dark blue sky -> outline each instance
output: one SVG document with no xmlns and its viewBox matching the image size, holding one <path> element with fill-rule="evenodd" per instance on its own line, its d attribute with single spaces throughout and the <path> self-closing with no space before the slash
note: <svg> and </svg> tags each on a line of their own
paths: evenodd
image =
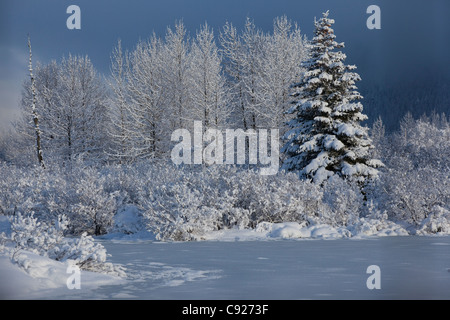
<svg viewBox="0 0 450 320">
<path fill-rule="evenodd" d="M 132 48 L 140 38 L 145 39 L 154 31 L 162 37 L 165 33 L 167 26 L 173 26 L 175 20 L 182 19 L 190 33 L 194 35 L 197 28 L 206 21 L 213 27 L 216 33 L 228 20 L 241 29 L 247 16 L 255 20 L 256 25 L 266 31 L 271 31 L 274 17 L 285 15 L 297 23 L 309 39 L 312 35 L 314 17 L 319 17 L 323 11 L 330 10 L 330 16 L 336 20 L 334 27 L 338 40 L 346 43 L 347 63 L 356 64 L 363 80 L 359 86 L 379 85 L 390 86 L 402 81 L 429 83 L 438 79 L 450 80 L 450 1 L 446 0 L 251 0 L 189 0 L 154 0 L 150 1 L 138 0 L 117 1 L 97 0 L 0 0 L 0 127 L 11 120 L 18 104 L 22 80 L 27 76 L 27 50 L 26 41 L 27 33 L 31 35 L 35 60 L 46 62 L 70 54 L 87 54 L 99 71 L 105 74 L 109 73 L 110 54 L 119 37 L 127 48 Z M 382 30 L 368 30 L 366 26 L 366 9 L 371 3 L 381 7 Z M 73 3 L 81 8 L 81 30 L 67 30 L 66 25 L 66 8 Z"/>
</svg>

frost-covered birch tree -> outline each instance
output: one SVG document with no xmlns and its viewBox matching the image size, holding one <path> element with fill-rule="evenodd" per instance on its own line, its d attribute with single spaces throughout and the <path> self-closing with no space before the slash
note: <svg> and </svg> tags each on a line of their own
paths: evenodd
<svg viewBox="0 0 450 320">
<path fill-rule="evenodd" d="M 186 112 L 190 107 L 189 82 L 189 46 L 190 40 L 184 25 L 181 21 L 175 24 L 175 30 L 168 28 L 164 41 L 163 54 L 164 59 L 162 64 L 164 67 L 164 87 L 167 89 L 165 93 L 166 108 L 170 108 L 171 118 L 170 116 L 172 129 L 183 128 L 187 127 Z"/>
<path fill-rule="evenodd" d="M 192 87 L 190 91 L 191 95 L 192 108 L 190 117 L 194 120 L 201 120 L 205 127 L 211 127 L 218 128 L 224 125 L 228 118 L 230 109 L 227 104 L 226 87 L 225 79 L 222 71 L 221 58 L 214 39 L 214 35 L 212 29 L 206 24 L 201 27 L 192 45 L 190 54 L 191 72 L 190 71 Z"/>
<path fill-rule="evenodd" d="M 39 128 L 42 128 L 41 135 L 41 147 L 47 156 L 46 163 L 69 163 L 77 156 L 83 154 L 86 160 L 100 161 L 104 159 L 104 151 L 108 143 L 107 128 L 109 123 L 106 106 L 106 91 L 102 81 L 88 57 L 76 57 L 71 55 L 67 58 L 63 58 L 60 63 L 53 61 L 46 65 L 38 65 L 34 77 L 33 86 L 31 82 L 25 82 L 22 97 L 22 112 L 24 119 L 31 112 L 27 106 L 31 101 L 35 101 L 35 108 L 39 110 Z M 17 131 L 26 136 L 30 136 L 30 124 L 26 121 L 20 121 L 16 126 Z"/>
<path fill-rule="evenodd" d="M 32 55 L 31 42 L 30 37 L 28 37 L 29 59 L 29 71 L 30 75 L 31 93 L 32 97 L 31 106 L 31 113 L 33 118 L 33 122 L 36 136 L 36 148 L 38 160 L 40 165 L 45 168 L 43 156 L 42 143 L 41 144 L 42 138 L 42 133 L 41 133 L 39 117 L 36 106 L 37 104 L 37 95 L 36 90 L 35 79 L 33 74 L 32 59 Z"/>
<path fill-rule="evenodd" d="M 173 118 L 173 110 L 169 101 L 167 101 L 165 95 L 172 88 L 167 87 L 163 77 L 164 71 L 164 67 L 163 63 L 164 57 L 164 53 L 161 41 L 154 34 L 150 40 L 140 42 L 130 56 L 130 67 L 128 79 L 128 90 L 130 97 L 130 103 L 128 107 L 131 122 L 129 125 L 130 135 L 132 140 L 131 144 L 133 148 L 132 152 L 134 158 L 152 158 L 160 156 L 164 151 L 167 146 L 167 134 L 163 135 L 168 127 L 167 123 Z"/>
<path fill-rule="evenodd" d="M 83 154 L 90 160 L 101 160 L 104 156 L 104 151 L 108 140 L 107 127 L 109 122 L 107 114 L 106 99 L 106 89 L 89 58 L 85 57 L 69 55 L 69 58 L 63 58 L 58 75 L 59 87 L 57 92 L 58 96 L 58 104 L 54 106 L 48 120 L 55 124 L 55 139 L 58 139 L 60 143 L 56 148 L 61 148 L 64 159 L 70 162 L 74 157 Z"/>
<path fill-rule="evenodd" d="M 244 55 L 242 42 L 236 28 L 231 23 L 227 22 L 223 28 L 219 37 L 221 45 L 221 51 L 223 58 L 223 65 L 227 82 L 227 87 L 229 95 L 228 99 L 233 112 L 235 125 L 246 130 L 248 129 L 248 121 L 249 113 L 245 98 L 245 89 L 243 80 L 244 74 Z"/>
<path fill-rule="evenodd" d="M 118 160 L 119 163 L 125 163 L 131 160 L 131 153 L 130 148 L 132 150 L 130 134 L 130 118 L 128 105 L 129 103 L 129 95 L 127 89 L 128 66 L 129 67 L 127 54 L 124 54 L 122 47 L 121 41 L 119 38 L 117 45 L 113 50 L 111 57 L 111 79 L 109 83 L 113 93 L 110 98 L 111 102 L 109 105 L 109 114 L 111 121 L 111 125 L 109 130 L 109 134 L 111 138 L 111 150 L 108 150 L 108 154 L 114 159 Z"/>
<path fill-rule="evenodd" d="M 265 36 L 262 59 L 259 65 L 261 69 L 260 73 L 258 90 L 256 92 L 256 96 L 261 105 L 256 111 L 260 120 L 260 126 L 265 126 L 269 128 L 283 128 L 287 118 L 286 112 L 289 108 L 291 104 L 291 85 L 300 75 L 303 70 L 299 61 L 304 61 L 307 57 L 307 51 L 304 37 L 300 34 L 300 28 L 292 23 L 286 16 L 275 18 L 273 33 Z"/>
<path fill-rule="evenodd" d="M 258 114 L 260 114 L 260 109 L 261 105 L 258 99 L 258 92 L 260 84 L 261 72 L 261 66 L 264 40 L 264 36 L 261 30 L 257 29 L 254 23 L 251 19 L 247 18 L 244 30 L 241 39 L 243 47 L 243 55 L 242 64 L 244 72 L 242 77 L 244 98 L 246 103 L 249 117 L 247 120 L 251 129 L 256 129 L 258 125 Z"/>
<path fill-rule="evenodd" d="M 21 113 L 19 119 L 14 124 L 15 139 L 12 141 L 17 152 L 16 161 L 20 159 L 19 163 L 30 163 L 30 154 L 29 149 L 36 149 L 36 130 L 33 119 L 33 114 L 31 106 L 34 105 L 36 113 L 39 118 L 39 123 L 41 147 L 46 156 L 46 164 L 49 165 L 53 158 L 54 152 L 49 146 L 53 138 L 52 127 L 46 120 L 47 116 L 53 106 L 57 101 L 56 95 L 58 84 L 57 78 L 58 68 L 56 61 L 51 61 L 48 65 L 43 65 L 38 63 L 33 70 L 33 87 L 31 84 L 31 79 L 24 80 L 20 104 Z M 35 158 L 34 151 L 33 158 Z"/>
</svg>

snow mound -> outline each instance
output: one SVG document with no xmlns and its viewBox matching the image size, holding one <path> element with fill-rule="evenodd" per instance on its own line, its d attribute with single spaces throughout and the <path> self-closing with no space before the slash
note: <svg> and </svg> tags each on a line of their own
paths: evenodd
<svg viewBox="0 0 450 320">
<path fill-rule="evenodd" d="M 347 227 L 351 233 L 353 237 L 359 237 L 359 238 L 367 236 L 379 236 L 377 237 L 386 236 L 406 236 L 409 234 L 407 230 L 392 221 L 364 218 L 360 218 L 357 222 Z"/>
<path fill-rule="evenodd" d="M 125 280 L 120 277 L 81 270 L 80 273 L 80 279 L 81 289 L 77 290 L 70 290 L 67 285 L 67 282 L 72 273 L 67 272 L 69 267 L 74 264 L 71 261 L 59 262 L 28 251 L 22 250 L 16 258 L 17 264 L 13 263 L 7 255 L 0 254 L 0 272 L 1 276 L 0 287 L 0 299 L 40 299 L 49 295 L 61 297 L 61 299 L 68 298 L 89 292 L 103 285 L 114 285 L 124 283 Z"/>
<path fill-rule="evenodd" d="M 268 236 L 272 238 L 280 238 L 284 239 L 295 238 L 306 238 L 310 237 L 310 233 L 308 229 L 303 227 L 303 226 L 296 222 L 288 222 L 286 223 L 282 223 L 272 224 L 271 230 L 269 231 Z"/>
<path fill-rule="evenodd" d="M 311 232 L 311 238 L 318 239 L 337 239 L 350 237 L 350 233 L 347 229 L 343 228 L 335 228 L 331 226 L 323 224 L 318 224 L 320 225 L 315 225 L 309 228 Z"/>
<path fill-rule="evenodd" d="M 326 239 L 359 238 L 391 236 L 404 236 L 408 235 L 407 230 L 401 226 L 391 221 L 365 218 L 360 218 L 355 222 L 345 227 L 335 227 L 325 224 L 314 224 L 291 222 L 277 223 L 261 222 L 252 230 L 243 230 L 233 229 L 216 231 L 208 233 L 203 239 L 208 240 L 233 241 L 245 241 L 277 239 Z"/>
<path fill-rule="evenodd" d="M 336 239 L 348 237 L 350 236 L 350 232 L 344 228 L 335 228 L 329 225 L 321 224 L 307 226 L 305 222 L 300 224 L 296 222 L 274 223 L 262 222 L 257 225 L 255 232 L 265 233 L 268 238 L 286 239 L 297 238 L 326 239 Z"/>
</svg>

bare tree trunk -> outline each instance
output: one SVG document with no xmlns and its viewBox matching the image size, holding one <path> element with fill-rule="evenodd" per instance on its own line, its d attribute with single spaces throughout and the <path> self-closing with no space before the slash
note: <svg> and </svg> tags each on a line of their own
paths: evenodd
<svg viewBox="0 0 450 320">
<path fill-rule="evenodd" d="M 41 133 L 39 125 L 39 118 L 36 109 L 37 97 L 36 99 L 35 79 L 33 74 L 32 63 L 32 57 L 31 42 L 30 37 L 28 37 L 29 59 L 29 69 L 31 82 L 32 100 L 31 112 L 32 112 L 34 127 L 35 127 L 37 155 L 40 166 L 41 165 L 45 170 L 45 166 L 43 158 L 43 154 L 41 144 Z"/>
</svg>

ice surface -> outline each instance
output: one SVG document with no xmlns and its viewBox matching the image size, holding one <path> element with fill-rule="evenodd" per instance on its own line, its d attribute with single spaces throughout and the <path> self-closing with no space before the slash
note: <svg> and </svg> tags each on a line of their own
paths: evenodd
<svg viewBox="0 0 450 320">
<path fill-rule="evenodd" d="M 4 255 L 0 255 L 0 299 L 7 299 L 450 299 L 450 257 L 448 249 L 450 245 L 450 236 L 407 236 L 406 230 L 391 221 L 362 218 L 351 226 L 335 228 L 327 225 L 291 222 L 279 223 L 261 222 L 254 230 L 242 229 L 221 230 L 205 234 L 203 241 L 189 242 L 159 242 L 148 231 L 128 235 L 112 234 L 97 238 L 110 255 L 108 262 L 120 264 L 126 268 L 126 279 L 81 270 L 81 289 L 69 290 L 66 285 L 68 262 L 62 263 L 24 251 L 19 253 L 20 267 Z M 381 270 L 381 290 L 370 290 L 366 287 L 367 269 L 371 265 L 378 265 Z M 0 223 L 1 228 L 6 229 L 5 223 Z"/>
<path fill-rule="evenodd" d="M 242 235 L 241 241 L 218 241 L 178 242 L 168 243 L 151 241 L 101 240 L 111 255 L 111 262 L 123 264 L 127 269 L 128 279 L 120 283 L 108 276 L 82 272 L 81 277 L 82 290 L 68 290 L 65 284 L 65 268 L 63 264 L 51 263 L 53 270 L 51 275 L 43 269 L 34 277 L 12 265 L 3 256 L 0 260 L 1 290 L 4 298 L 61 299 L 298 299 L 449 299 L 450 269 L 450 256 L 448 252 L 450 237 L 421 237 L 417 236 L 376 238 L 359 240 L 353 239 L 339 239 L 331 241 L 317 240 L 282 240 L 263 236 L 265 232 L 254 232 L 251 236 L 246 229 L 247 237 Z M 367 267 L 374 264 L 381 268 L 381 290 L 369 290 L 366 286 L 366 280 L 370 275 L 366 273 Z M 277 226 L 269 231 L 285 235 L 300 229 L 295 224 L 287 224 L 283 227 Z M 323 236 L 332 230 L 317 225 L 312 231 Z M 247 241 L 253 236 L 255 240 L 258 233 L 262 237 L 257 241 Z M 42 262 L 38 262 L 38 271 L 42 266 Z M 233 230 L 235 236 L 240 232 Z"/>
</svg>

